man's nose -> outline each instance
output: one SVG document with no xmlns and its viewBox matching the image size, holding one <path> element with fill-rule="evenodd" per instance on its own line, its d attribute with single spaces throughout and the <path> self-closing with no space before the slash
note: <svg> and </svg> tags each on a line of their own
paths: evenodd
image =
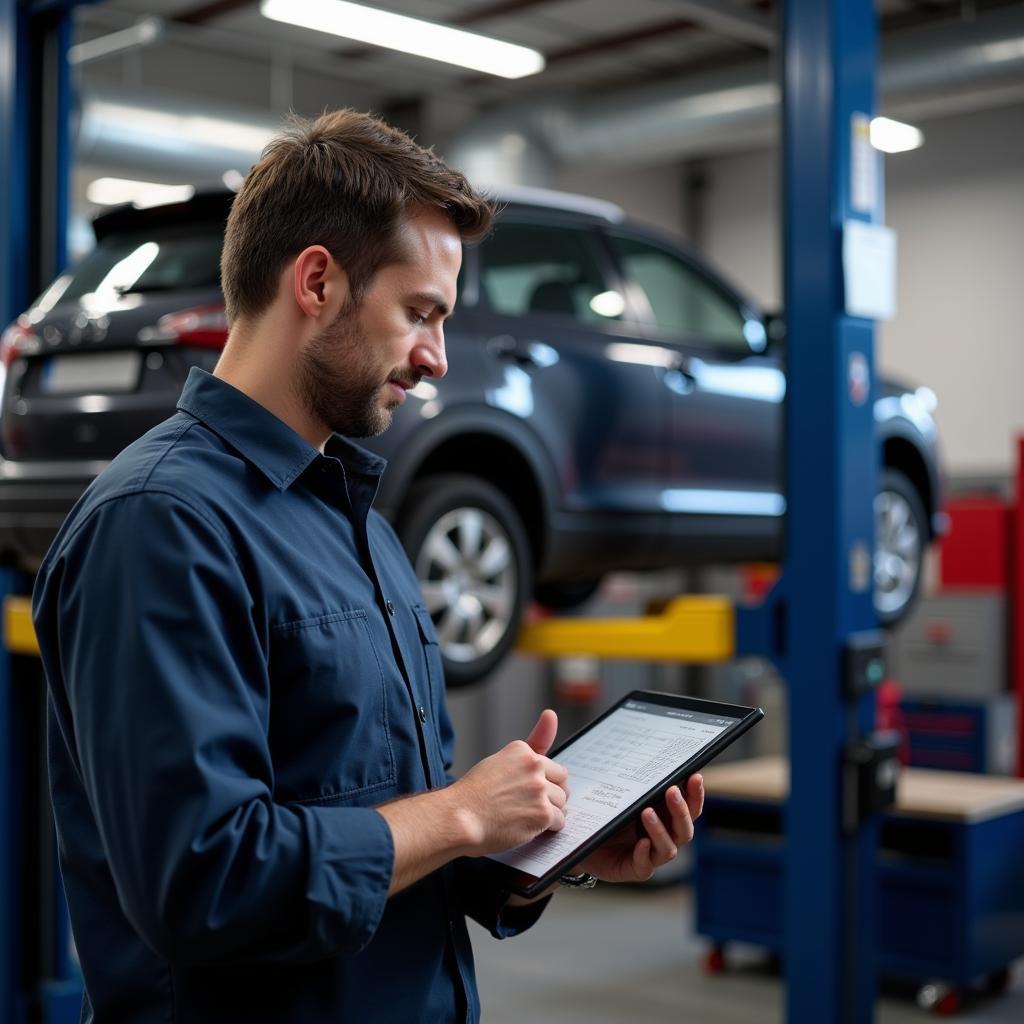
<svg viewBox="0 0 1024 1024">
<path fill-rule="evenodd" d="M 429 339 L 420 344 L 414 353 L 413 361 L 416 368 L 421 375 L 437 378 L 443 377 L 447 372 L 448 366 L 446 357 L 444 333 L 442 325 L 438 325 L 435 331 L 431 332 Z"/>
</svg>

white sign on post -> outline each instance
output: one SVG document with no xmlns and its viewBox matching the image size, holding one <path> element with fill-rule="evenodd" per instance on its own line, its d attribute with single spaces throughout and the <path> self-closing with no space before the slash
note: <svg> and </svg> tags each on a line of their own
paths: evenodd
<svg viewBox="0 0 1024 1024">
<path fill-rule="evenodd" d="M 846 315 L 884 320 L 892 318 L 896 311 L 896 234 L 891 228 L 858 220 L 849 220 L 844 224 L 842 255 Z"/>
</svg>

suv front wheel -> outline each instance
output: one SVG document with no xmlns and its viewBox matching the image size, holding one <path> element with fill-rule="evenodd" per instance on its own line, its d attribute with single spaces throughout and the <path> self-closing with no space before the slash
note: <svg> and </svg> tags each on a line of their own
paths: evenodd
<svg viewBox="0 0 1024 1024">
<path fill-rule="evenodd" d="M 892 626 L 904 619 L 911 609 L 919 589 L 924 567 L 924 559 L 928 537 L 926 512 L 919 493 L 903 472 L 887 467 L 882 471 L 878 493 L 875 499 L 876 543 L 874 560 L 875 606 L 880 623 L 884 626 Z"/>
<path fill-rule="evenodd" d="M 482 678 L 500 662 L 516 638 L 532 583 L 531 549 L 522 520 L 505 495 L 489 482 L 475 477 L 454 474 L 425 477 L 412 488 L 396 529 L 416 572 L 425 603 L 436 628 L 448 687 L 466 686 Z"/>
</svg>

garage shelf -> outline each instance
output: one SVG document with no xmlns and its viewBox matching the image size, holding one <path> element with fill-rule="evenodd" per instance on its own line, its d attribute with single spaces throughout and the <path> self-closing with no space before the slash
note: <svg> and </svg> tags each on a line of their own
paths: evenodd
<svg viewBox="0 0 1024 1024">
<path fill-rule="evenodd" d="M 1019 870 L 1020 852 L 1024 847 L 1024 783 L 1017 780 L 909 768 L 903 772 L 897 805 L 883 817 L 877 857 L 878 910 L 876 960 L 878 975 L 927 981 L 936 979 L 963 988 L 980 979 L 995 977 L 1024 953 L 1024 877 Z M 785 854 L 785 802 L 788 796 L 788 764 L 781 758 L 763 758 L 706 769 L 708 799 L 696 839 L 695 863 L 697 932 L 721 947 L 730 942 L 748 942 L 782 954 L 784 950 L 783 905 Z"/>
</svg>

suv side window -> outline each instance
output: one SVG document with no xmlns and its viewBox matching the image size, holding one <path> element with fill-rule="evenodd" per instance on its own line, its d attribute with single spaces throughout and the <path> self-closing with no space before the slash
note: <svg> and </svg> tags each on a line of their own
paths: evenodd
<svg viewBox="0 0 1024 1024">
<path fill-rule="evenodd" d="M 135 293 L 184 290 L 216 287 L 220 279 L 220 252 L 223 240 L 223 228 L 221 224 L 193 225 L 148 231 L 144 230 L 106 237 L 74 268 L 70 283 L 60 296 L 62 302 L 78 299 L 97 290 Z"/>
<path fill-rule="evenodd" d="M 542 314 L 568 317 L 590 324 L 620 319 L 625 307 L 623 295 L 611 288 L 601 267 L 595 236 L 585 229 L 506 222 L 499 224 L 495 232 L 480 248 L 480 287 L 490 307 L 501 314 L 516 316 Z"/>
<path fill-rule="evenodd" d="M 647 297 L 656 325 L 668 333 L 691 335 L 733 349 L 749 351 L 749 345 L 744 333 L 745 318 L 739 306 L 683 260 L 666 250 L 641 240 L 623 236 L 611 235 L 610 240 L 621 261 L 625 274 L 639 286 Z"/>
</svg>

